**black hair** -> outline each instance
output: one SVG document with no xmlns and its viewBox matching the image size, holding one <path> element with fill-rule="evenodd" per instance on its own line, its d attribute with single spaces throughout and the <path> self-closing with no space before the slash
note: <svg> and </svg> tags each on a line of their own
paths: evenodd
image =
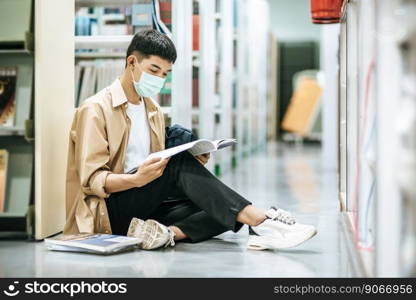
<svg viewBox="0 0 416 300">
<path fill-rule="evenodd" d="M 139 32 L 135 34 L 127 50 L 126 57 L 132 55 L 134 51 L 138 52 L 140 62 L 143 58 L 147 58 L 152 55 L 158 56 L 173 63 L 176 61 L 177 55 L 176 49 L 174 44 L 170 38 L 164 34 L 156 30 L 152 29 L 148 29 Z"/>
</svg>

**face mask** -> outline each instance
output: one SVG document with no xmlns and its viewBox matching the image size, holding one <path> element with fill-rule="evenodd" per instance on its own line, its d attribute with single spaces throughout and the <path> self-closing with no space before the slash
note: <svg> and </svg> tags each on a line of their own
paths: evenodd
<svg viewBox="0 0 416 300">
<path fill-rule="evenodd" d="M 149 97 L 154 95 L 160 92 L 160 91 L 164 85 L 165 81 L 165 79 L 145 72 L 142 70 L 141 76 L 139 81 L 137 83 L 134 79 L 134 75 L 132 71 L 131 70 L 132 75 L 132 79 L 136 92 L 140 95 L 144 97 Z"/>
</svg>

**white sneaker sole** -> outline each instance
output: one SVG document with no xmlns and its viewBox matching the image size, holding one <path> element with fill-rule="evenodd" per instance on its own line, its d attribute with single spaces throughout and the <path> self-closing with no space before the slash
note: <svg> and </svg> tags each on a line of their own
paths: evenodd
<svg viewBox="0 0 416 300">
<path fill-rule="evenodd" d="M 283 249 L 292 248 L 297 246 L 307 241 L 313 237 L 317 234 L 317 230 L 315 229 L 310 232 L 300 239 L 289 243 L 287 240 L 280 240 L 271 238 L 266 236 L 250 235 L 248 240 L 247 249 L 252 250 L 256 250 L 279 249 Z"/>
</svg>

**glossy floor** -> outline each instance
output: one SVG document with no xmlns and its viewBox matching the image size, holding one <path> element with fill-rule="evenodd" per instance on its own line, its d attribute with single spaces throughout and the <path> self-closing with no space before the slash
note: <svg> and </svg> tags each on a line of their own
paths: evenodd
<svg viewBox="0 0 416 300">
<path fill-rule="evenodd" d="M 0 241 L 0 277 L 340 277 L 351 276 L 348 262 L 344 249 L 336 190 L 336 181 L 335 172 L 324 172 L 321 167 L 321 155 L 320 148 L 316 146 L 305 146 L 269 145 L 267 151 L 255 155 L 244 161 L 235 170 L 222 177 L 224 181 L 259 207 L 278 206 L 293 212 L 300 222 L 314 224 L 318 229 L 318 235 L 311 240 L 294 249 L 282 251 L 259 251 L 245 250 L 248 231 L 246 225 L 237 234 L 228 232 L 208 241 L 196 244 L 179 243 L 173 248 L 154 251 L 137 251 L 104 257 L 86 254 L 54 252 L 45 249 L 43 242 L 7 241 Z"/>
</svg>

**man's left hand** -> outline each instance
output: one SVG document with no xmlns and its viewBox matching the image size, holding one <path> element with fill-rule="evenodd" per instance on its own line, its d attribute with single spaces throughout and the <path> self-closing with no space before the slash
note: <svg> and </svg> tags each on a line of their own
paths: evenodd
<svg viewBox="0 0 416 300">
<path fill-rule="evenodd" d="M 210 153 L 205 153 L 207 154 L 202 154 L 194 157 L 202 164 L 205 165 L 208 161 L 210 157 Z"/>
</svg>

